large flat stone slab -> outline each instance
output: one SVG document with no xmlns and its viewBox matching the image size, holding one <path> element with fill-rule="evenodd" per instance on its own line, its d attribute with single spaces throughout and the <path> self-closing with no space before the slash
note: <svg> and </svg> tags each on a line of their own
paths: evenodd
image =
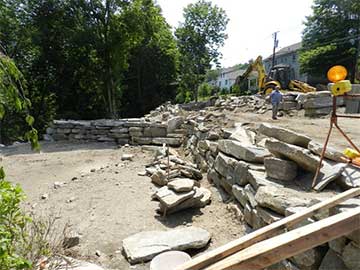
<svg viewBox="0 0 360 270">
<path fill-rule="evenodd" d="M 192 197 L 195 193 L 195 191 L 193 190 L 186 192 L 178 193 L 172 190 L 169 187 L 165 186 L 161 188 L 153 195 L 153 198 L 158 199 L 162 205 L 166 208 L 170 208 L 174 207 L 187 199 Z"/>
<path fill-rule="evenodd" d="M 264 163 L 267 175 L 268 176 L 275 179 L 286 181 L 291 181 L 295 179 L 297 175 L 297 173 L 298 167 L 296 163 L 292 161 L 284 160 L 272 157 L 268 157 L 270 158 L 265 158 Z"/>
<path fill-rule="evenodd" d="M 331 147 L 327 147 L 325 153 L 325 157 L 328 159 L 338 162 L 342 162 L 341 156 L 342 158 L 343 156 L 343 154 L 339 151 Z M 311 141 L 308 146 L 308 149 L 313 153 L 319 156 L 321 156 L 321 155 L 323 148 L 323 144 L 313 141 Z"/>
<path fill-rule="evenodd" d="M 279 141 L 273 140 L 267 140 L 265 145 L 271 153 L 280 158 L 286 158 L 291 160 L 297 163 L 301 167 L 306 170 L 312 172 L 316 172 L 319 162 L 319 157 L 314 155 L 308 150 L 298 146 L 293 145 Z"/>
<path fill-rule="evenodd" d="M 233 157 L 239 160 L 243 160 L 249 162 L 259 163 L 263 163 L 265 157 L 270 156 L 270 154 L 266 149 L 259 147 L 248 145 L 244 145 L 240 142 L 232 140 L 220 140 L 218 146 L 219 150 L 224 153 Z"/>
<path fill-rule="evenodd" d="M 183 251 L 189 249 L 199 249 L 205 247 L 208 243 L 211 237 L 210 233 L 203 229 L 195 227 L 184 228 L 166 231 L 155 231 L 141 232 L 124 239 L 122 243 L 124 252 L 130 263 L 136 263 L 145 262 L 150 260 L 157 255 L 163 252 L 173 250 Z"/>
<path fill-rule="evenodd" d="M 307 148 L 309 143 L 311 140 L 311 138 L 305 135 L 297 133 L 288 129 L 283 128 L 263 123 L 264 124 L 261 124 L 259 128 L 259 132 L 269 137 L 275 138 L 281 141 L 291 144 Z"/>
<path fill-rule="evenodd" d="M 183 210 L 191 208 L 200 208 L 204 207 L 211 202 L 211 191 L 205 188 L 200 187 L 194 187 L 195 194 L 191 197 L 182 202 L 174 207 L 167 209 L 163 208 L 161 204 L 160 207 L 160 212 L 168 214 L 170 214 Z"/>
<path fill-rule="evenodd" d="M 191 179 L 183 178 L 177 178 L 168 183 L 167 187 L 168 186 L 171 189 L 177 192 L 187 192 L 192 190 L 195 184 L 195 181 Z"/>
<path fill-rule="evenodd" d="M 281 215 L 285 216 L 286 209 L 289 207 L 298 206 L 307 206 L 310 202 L 311 199 L 308 197 L 306 193 L 300 192 L 287 188 L 280 188 L 272 186 L 260 186 L 256 193 L 255 198 L 258 204 L 264 208 L 268 208 L 272 210 Z"/>
</svg>

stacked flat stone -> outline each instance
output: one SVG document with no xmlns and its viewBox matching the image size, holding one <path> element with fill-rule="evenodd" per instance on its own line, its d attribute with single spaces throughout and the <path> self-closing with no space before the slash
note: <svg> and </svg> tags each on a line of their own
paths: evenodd
<svg viewBox="0 0 360 270">
<path fill-rule="evenodd" d="M 54 140 L 85 141 L 110 142 L 115 142 L 119 144 L 159 145 L 166 144 L 172 146 L 180 146 L 184 139 L 184 130 L 178 129 L 173 129 L 169 132 L 167 124 L 152 122 L 148 122 L 141 118 L 139 119 L 102 120 L 84 121 L 76 121 L 70 120 L 66 121 L 62 120 L 55 120 L 52 127 L 47 129 L 47 134 L 51 136 Z"/>
</svg>

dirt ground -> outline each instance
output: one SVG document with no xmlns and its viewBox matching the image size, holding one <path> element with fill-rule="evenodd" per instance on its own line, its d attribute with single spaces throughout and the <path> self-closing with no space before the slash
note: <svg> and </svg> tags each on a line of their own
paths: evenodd
<svg viewBox="0 0 360 270">
<path fill-rule="evenodd" d="M 212 240 L 210 248 L 224 244 L 244 234 L 245 228 L 223 204 L 222 198 L 215 188 L 210 187 L 206 179 L 202 180 L 202 185 L 210 188 L 213 194 L 212 203 L 204 209 L 183 212 L 164 218 L 156 214 L 157 202 L 151 201 L 151 195 L 156 189 L 149 177 L 136 175 L 139 171 L 144 171 L 145 165 L 152 160 L 152 152 L 143 152 L 140 147 L 118 148 L 114 145 L 98 144 L 42 143 L 42 152 L 38 154 L 30 152 L 28 145 L 24 145 L 7 148 L 2 151 L 3 159 L 2 163 L 7 173 L 7 179 L 20 184 L 23 188 L 27 196 L 27 207 L 32 208 L 39 215 L 45 217 L 52 215 L 58 219 L 57 226 L 62 226 L 66 223 L 71 224 L 71 229 L 82 236 L 80 244 L 74 251 L 82 257 L 99 264 L 109 269 L 117 269 L 121 270 L 134 269 L 144 270 L 148 269 L 149 265 L 140 265 L 130 266 L 121 253 L 122 241 L 126 237 L 138 232 L 153 230 L 165 230 L 181 226 L 193 225 L 206 229 L 212 234 Z M 123 153 L 130 153 L 135 155 L 134 161 L 120 161 Z M 62 182 L 66 184 L 54 190 L 54 182 Z M 48 200 L 41 199 L 42 194 L 48 194 Z"/>
<path fill-rule="evenodd" d="M 206 229 L 213 235 L 210 249 L 228 242 L 244 234 L 246 229 L 223 202 L 223 198 L 216 189 L 210 186 L 205 179 L 201 181 L 202 185 L 211 189 L 213 195 L 211 204 L 200 210 L 187 211 L 178 213 L 165 218 L 156 214 L 157 202 L 151 201 L 150 196 L 155 190 L 155 186 L 150 182 L 150 178 L 136 174 L 144 170 L 144 166 L 152 160 L 152 152 L 141 151 L 141 147 L 125 147 L 119 148 L 115 145 L 102 143 L 86 144 L 60 143 L 42 143 L 42 153 L 32 153 L 27 145 L 21 145 L 2 148 L 0 157 L 2 157 L 1 165 L 6 169 L 7 179 L 20 184 L 23 188 L 27 196 L 27 206 L 43 216 L 54 215 L 58 218 L 59 227 L 68 222 L 73 230 L 82 236 L 80 244 L 75 251 L 84 257 L 103 266 L 107 269 L 136 269 L 143 270 L 148 269 L 148 265 L 140 265 L 130 266 L 121 253 L 122 240 L 128 236 L 141 231 L 170 229 L 175 227 L 192 225 Z M 260 115 L 249 113 L 229 114 L 232 119 L 243 123 L 247 122 L 252 123 L 269 122 L 307 134 L 320 142 L 324 141 L 329 125 L 329 119 L 305 119 L 301 116 L 283 117 L 276 121 L 271 120 L 270 114 Z M 360 126 L 357 120 L 342 119 L 339 123 L 355 142 L 360 146 Z M 340 136 L 338 132 L 334 132 L 330 144 L 342 150 L 347 146 L 346 141 Z M 121 156 L 124 152 L 136 155 L 133 161 L 121 161 Z M 54 182 L 61 182 L 66 183 L 58 189 L 54 189 Z M 41 199 L 42 194 L 48 194 L 48 200 Z"/>
</svg>

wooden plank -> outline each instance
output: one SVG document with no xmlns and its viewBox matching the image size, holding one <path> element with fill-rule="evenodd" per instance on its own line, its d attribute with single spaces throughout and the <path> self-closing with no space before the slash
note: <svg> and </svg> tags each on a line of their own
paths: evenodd
<svg viewBox="0 0 360 270">
<path fill-rule="evenodd" d="M 360 195 L 360 187 L 355 189 L 351 189 L 340 194 L 336 195 L 329 199 L 314 205 L 303 211 L 296 213 L 255 231 L 242 237 L 197 257 L 176 268 L 176 270 L 199 270 L 239 251 L 261 241 L 271 237 L 283 231 L 286 227 L 290 227 L 316 214 L 321 210 L 328 209 L 350 198 Z"/>
<path fill-rule="evenodd" d="M 352 232 L 360 228 L 360 207 L 347 211 L 311 224 L 260 242 L 254 245 L 228 257 L 204 269 L 205 270 L 260 270 L 282 260 L 296 255 L 334 239 Z"/>
</svg>

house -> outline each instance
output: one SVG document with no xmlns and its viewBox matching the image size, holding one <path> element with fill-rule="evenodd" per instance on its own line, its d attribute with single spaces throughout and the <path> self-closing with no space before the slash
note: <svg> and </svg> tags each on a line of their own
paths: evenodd
<svg viewBox="0 0 360 270">
<path fill-rule="evenodd" d="M 288 46 L 283 48 L 276 52 L 275 57 L 275 65 L 283 64 L 285 65 L 289 65 L 290 67 L 294 72 L 293 76 L 295 77 L 293 79 L 302 81 L 307 82 L 309 77 L 305 74 L 301 74 L 300 71 L 299 55 L 299 51 L 301 48 L 301 42 Z M 273 56 L 271 54 L 270 56 L 263 60 L 264 66 L 267 74 L 268 74 L 272 67 L 272 60 Z"/>
<path fill-rule="evenodd" d="M 237 66 L 232 66 L 234 67 L 224 68 L 220 70 L 219 75 L 216 80 L 209 82 L 212 86 L 216 86 L 220 88 L 221 89 L 226 89 L 229 93 L 231 88 L 235 83 L 236 79 L 236 78 L 244 73 L 246 71 L 243 69 L 241 69 Z M 250 90 L 257 90 L 257 72 L 252 72 L 248 79 L 248 85 Z"/>
</svg>

